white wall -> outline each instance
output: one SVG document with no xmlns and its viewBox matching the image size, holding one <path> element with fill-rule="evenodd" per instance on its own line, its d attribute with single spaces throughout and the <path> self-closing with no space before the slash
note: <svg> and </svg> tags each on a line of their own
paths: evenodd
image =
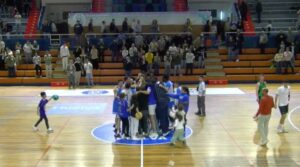
<svg viewBox="0 0 300 167">
<path fill-rule="evenodd" d="M 69 4 L 76 3 L 92 3 L 92 0 L 42 0 L 42 3 L 43 5 L 48 4 L 55 4 L 64 3 L 62 4 L 71 3 Z"/>
<path fill-rule="evenodd" d="M 223 11 L 224 13 L 224 18 L 230 16 L 231 12 L 232 4 L 237 1 L 235 0 L 188 0 L 188 2 L 189 10 L 192 11 L 204 10 L 209 9 L 207 10 L 216 9 L 218 13 L 218 17 L 220 16 L 220 12 Z"/>
<path fill-rule="evenodd" d="M 46 4 L 46 7 L 45 18 L 48 19 L 52 20 L 56 22 L 59 22 L 63 20 L 63 12 L 69 11 L 67 12 L 89 12 L 91 9 L 91 4 L 89 3 L 76 3 L 70 4 L 66 3 L 56 4 L 49 3 L 51 4 Z"/>
</svg>

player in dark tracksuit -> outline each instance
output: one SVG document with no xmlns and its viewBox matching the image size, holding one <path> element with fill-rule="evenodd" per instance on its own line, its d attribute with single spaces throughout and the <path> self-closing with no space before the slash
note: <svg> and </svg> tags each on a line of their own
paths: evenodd
<svg viewBox="0 0 300 167">
<path fill-rule="evenodd" d="M 167 94 L 168 93 L 165 89 L 162 84 L 156 84 L 155 87 L 156 98 L 157 100 L 156 114 L 159 126 L 159 127 L 162 131 L 162 135 L 165 136 L 168 134 L 169 130 L 169 117 L 168 119 L 169 113 L 169 102 L 170 100 Z"/>
</svg>

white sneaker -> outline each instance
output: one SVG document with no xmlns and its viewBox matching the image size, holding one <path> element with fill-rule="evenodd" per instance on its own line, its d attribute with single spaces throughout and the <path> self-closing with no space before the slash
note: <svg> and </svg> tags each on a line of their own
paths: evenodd
<svg viewBox="0 0 300 167">
<path fill-rule="evenodd" d="M 35 132 L 39 130 L 38 127 L 34 126 L 32 126 L 33 131 Z"/>
<path fill-rule="evenodd" d="M 53 133 L 55 131 L 51 128 L 50 127 L 47 131 L 48 135 L 50 133 Z"/>
<path fill-rule="evenodd" d="M 283 133 L 283 127 L 279 125 L 278 125 L 277 129 L 277 133 Z"/>
</svg>

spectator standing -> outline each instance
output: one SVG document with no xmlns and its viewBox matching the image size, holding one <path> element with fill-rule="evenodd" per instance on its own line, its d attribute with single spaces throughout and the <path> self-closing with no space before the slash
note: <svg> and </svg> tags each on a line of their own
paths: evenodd
<svg viewBox="0 0 300 167">
<path fill-rule="evenodd" d="M 192 24 L 190 18 L 187 18 L 184 28 L 184 32 L 190 32 L 191 34 L 192 30 Z"/>
<path fill-rule="evenodd" d="M 16 34 L 22 33 L 20 32 L 21 22 L 22 17 L 21 14 L 18 12 L 16 12 L 15 17 L 14 15 L 15 21 L 16 31 L 15 29 Z"/>
<path fill-rule="evenodd" d="M 131 76 L 132 68 L 132 64 L 131 60 L 129 56 L 125 57 L 124 61 L 124 65 L 125 75 L 126 77 L 130 77 Z"/>
<path fill-rule="evenodd" d="M 129 54 L 133 67 L 136 67 L 136 63 L 134 62 L 138 62 L 138 52 L 137 48 L 136 48 L 134 43 L 132 43 L 130 48 L 129 49 Z"/>
<path fill-rule="evenodd" d="M 190 48 L 186 54 L 186 68 L 185 75 L 188 75 L 188 71 L 190 71 L 191 76 L 193 73 L 193 66 L 195 57 L 193 53 L 192 54 L 191 50 Z"/>
<path fill-rule="evenodd" d="M 0 48 L 0 68 L 1 72 L 3 70 L 5 70 L 5 64 L 6 52 L 4 48 L 2 48 L 4 49 Z"/>
<path fill-rule="evenodd" d="M 99 67 L 99 61 L 98 54 L 99 56 L 97 48 L 96 49 L 95 45 L 93 45 L 91 51 L 90 50 L 92 64 L 93 64 L 94 69 L 98 69 Z"/>
<path fill-rule="evenodd" d="M 135 37 L 135 44 L 137 48 L 141 48 L 143 46 L 144 42 L 144 38 L 141 34 L 137 34 Z"/>
<path fill-rule="evenodd" d="M 7 67 L 8 71 L 8 77 L 16 77 L 16 61 L 13 55 L 12 51 L 8 50 L 10 51 L 6 51 L 8 52 L 8 55 L 5 59 L 5 63 Z"/>
<path fill-rule="evenodd" d="M 154 75 L 159 75 L 159 71 L 161 62 L 161 59 L 158 53 L 157 52 L 154 56 L 153 63 Z"/>
<path fill-rule="evenodd" d="M 289 73 L 288 72 L 288 67 L 290 67 L 292 71 L 292 74 L 294 74 L 294 68 L 292 64 L 292 59 L 293 57 L 292 52 L 291 52 L 289 47 L 287 47 L 285 52 L 283 54 L 283 58 L 285 66 L 285 74 Z"/>
<path fill-rule="evenodd" d="M 268 37 L 264 30 L 263 31 L 260 35 L 259 38 L 259 45 L 261 54 L 265 54 L 265 49 L 268 42 Z"/>
<path fill-rule="evenodd" d="M 70 59 L 68 63 L 67 62 L 67 66 L 66 71 L 67 71 L 69 88 L 70 90 L 71 88 L 75 89 L 75 65 L 73 64 L 73 60 Z"/>
<path fill-rule="evenodd" d="M 110 46 L 110 50 L 112 51 L 112 62 L 116 62 L 118 60 L 119 48 L 118 43 L 116 39 L 114 39 Z"/>
<path fill-rule="evenodd" d="M 177 76 L 177 73 L 180 77 L 181 75 L 181 63 L 183 52 L 179 52 L 180 53 L 175 54 L 172 59 L 173 67 L 174 65 L 174 70 L 173 72 L 174 76 Z M 179 48 L 180 51 L 183 50 Z"/>
<path fill-rule="evenodd" d="M 45 67 L 46 73 L 46 77 L 48 78 L 52 78 L 52 56 L 49 51 L 46 51 L 45 55 L 44 56 Z"/>
<path fill-rule="evenodd" d="M 109 29 L 111 33 L 118 33 L 119 32 L 117 26 L 116 28 L 115 19 L 112 19 L 111 23 L 110 24 Z"/>
<path fill-rule="evenodd" d="M 125 17 L 122 24 L 122 32 L 124 33 L 128 33 L 129 31 L 129 27 L 127 19 L 127 17 Z"/>
<path fill-rule="evenodd" d="M 147 65 L 147 71 L 148 73 L 152 73 L 153 64 L 153 60 L 154 56 L 150 49 L 149 49 L 147 53 L 145 54 L 145 58 Z"/>
<path fill-rule="evenodd" d="M 77 22 L 74 26 L 74 33 L 78 36 L 80 36 L 83 32 L 83 27 L 79 20 L 77 20 Z"/>
<path fill-rule="evenodd" d="M 88 59 L 84 65 L 84 68 L 86 72 L 86 76 L 87 84 L 89 88 L 94 86 L 93 77 L 93 66 L 89 60 Z"/>
<path fill-rule="evenodd" d="M 236 51 L 240 54 L 242 54 L 242 51 L 243 47 L 244 37 L 239 28 L 237 31 L 237 34 L 236 39 L 237 47 L 238 51 Z"/>
<path fill-rule="evenodd" d="M 73 54 L 75 58 L 80 57 L 80 56 L 82 52 L 82 49 L 79 45 L 73 52 Z"/>
<path fill-rule="evenodd" d="M 39 45 L 36 40 L 33 41 L 32 50 L 34 56 L 36 53 L 38 53 L 40 47 L 39 46 Z"/>
<path fill-rule="evenodd" d="M 172 57 L 169 52 L 170 51 L 167 51 L 165 56 L 164 57 L 164 74 L 165 76 L 169 76 L 171 72 L 171 67 Z"/>
<path fill-rule="evenodd" d="M 273 21 L 269 20 L 267 26 L 266 25 L 267 33 L 268 37 L 270 35 L 270 31 L 272 31 L 273 25 L 272 27 L 272 22 Z"/>
<path fill-rule="evenodd" d="M 15 46 L 15 56 L 17 65 L 20 65 L 22 62 L 22 55 L 21 50 L 22 52 L 22 47 L 20 43 L 18 41 Z"/>
<path fill-rule="evenodd" d="M 296 29 L 299 30 L 300 30 L 300 8 L 297 12 L 297 18 Z"/>
<path fill-rule="evenodd" d="M 128 56 L 129 56 L 129 52 L 127 48 L 124 46 L 123 45 L 122 54 L 121 52 L 122 56 L 123 60 L 124 59 Z"/>
<path fill-rule="evenodd" d="M 103 33 L 107 33 L 108 32 L 106 22 L 104 21 L 101 22 L 101 26 L 100 29 L 101 27 L 100 32 Z"/>
<path fill-rule="evenodd" d="M 164 55 L 165 55 L 166 41 L 164 37 L 165 36 L 160 36 L 159 40 L 157 41 L 158 47 L 158 53 L 161 59 L 163 59 Z"/>
<path fill-rule="evenodd" d="M 255 7 L 257 16 L 257 22 L 260 23 L 261 23 L 261 14 L 263 10 L 262 4 L 260 0 L 256 0 L 256 9 Z"/>
<path fill-rule="evenodd" d="M 67 71 L 68 65 L 68 59 L 70 56 L 69 47 L 68 49 L 67 43 L 64 43 L 60 48 L 60 56 L 62 59 L 62 66 L 64 71 Z"/>
<path fill-rule="evenodd" d="M 137 22 L 135 28 L 135 32 L 138 33 L 142 33 L 142 26 L 139 19 L 138 21 L 137 19 Z"/>
<path fill-rule="evenodd" d="M 228 41 L 227 40 L 228 55 L 228 60 L 231 61 L 235 61 L 236 57 L 236 51 L 237 49 L 236 42 L 232 35 L 230 35 Z"/>
<path fill-rule="evenodd" d="M 30 64 L 32 61 L 32 48 L 33 48 L 31 43 L 32 42 L 28 41 L 24 44 L 23 49 L 25 57 L 25 62 L 26 64 Z"/>
<path fill-rule="evenodd" d="M 93 27 L 93 19 L 90 19 L 88 26 L 88 32 L 91 33 L 92 33 L 94 28 Z"/>
<path fill-rule="evenodd" d="M 79 87 L 80 83 L 81 76 L 83 72 L 83 68 L 82 68 L 83 66 L 81 62 L 81 61 L 80 57 L 77 57 L 74 64 L 75 68 L 75 86 L 78 87 Z"/>
<path fill-rule="evenodd" d="M 41 62 L 41 58 L 36 52 L 35 55 L 33 58 L 33 62 L 35 66 L 36 76 L 38 78 L 42 77 L 42 73 Z"/>
<path fill-rule="evenodd" d="M 275 54 L 274 58 L 274 62 L 276 67 L 276 74 L 281 74 L 282 72 L 282 67 L 284 63 L 283 60 L 283 53 L 278 52 L 280 53 Z"/>
<path fill-rule="evenodd" d="M 247 17 L 248 9 L 247 5 L 245 1 L 242 1 L 239 6 L 240 11 L 241 15 L 243 21 L 247 21 Z"/>
<path fill-rule="evenodd" d="M 100 38 L 100 41 L 98 47 L 97 46 L 98 52 L 99 62 L 103 62 L 102 63 L 105 61 L 104 56 L 106 55 L 104 55 L 106 48 L 104 43 L 102 38 L 101 40 Z"/>
</svg>

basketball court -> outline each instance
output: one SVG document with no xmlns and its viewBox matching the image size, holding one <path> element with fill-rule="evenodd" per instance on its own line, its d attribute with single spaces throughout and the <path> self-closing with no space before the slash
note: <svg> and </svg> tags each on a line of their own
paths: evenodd
<svg viewBox="0 0 300 167">
<path fill-rule="evenodd" d="M 190 108 L 188 115 L 188 126 L 186 134 L 187 146 L 183 146 L 179 143 L 176 147 L 168 145 L 170 139 L 151 141 L 147 140 L 139 141 L 115 141 L 111 132 L 114 119 L 111 111 L 113 98 L 110 86 L 87 89 L 68 90 L 64 88 L 38 87 L 0 87 L 0 116 L 0 139 L 0 166 L 26 166 L 57 167 L 65 166 L 134 167 L 165 167 L 169 166 L 184 167 L 200 167 L 204 166 L 221 167 L 259 166 L 263 167 L 272 166 L 284 166 L 295 167 L 300 166 L 300 147 L 299 143 L 300 135 L 300 87 L 296 84 L 292 84 L 292 90 L 289 116 L 286 123 L 287 133 L 277 134 L 276 128 L 280 117 L 279 111 L 274 109 L 270 122 L 268 148 L 258 147 L 258 134 L 256 130 L 256 123 L 252 118 L 258 107 L 255 101 L 255 85 L 247 85 L 209 86 L 208 94 L 206 98 L 207 114 L 206 118 L 201 118 L 195 115 L 196 107 L 196 97 L 191 89 Z M 56 94 L 60 95 L 60 100 L 49 102 L 47 109 L 50 126 L 54 129 L 54 133 L 47 135 L 44 123 L 40 125 L 38 132 L 33 132 L 31 127 L 38 118 L 36 111 L 37 104 L 40 99 L 39 95 L 40 91 L 46 91 L 48 95 Z M 269 85 L 272 96 L 279 85 Z"/>
</svg>

